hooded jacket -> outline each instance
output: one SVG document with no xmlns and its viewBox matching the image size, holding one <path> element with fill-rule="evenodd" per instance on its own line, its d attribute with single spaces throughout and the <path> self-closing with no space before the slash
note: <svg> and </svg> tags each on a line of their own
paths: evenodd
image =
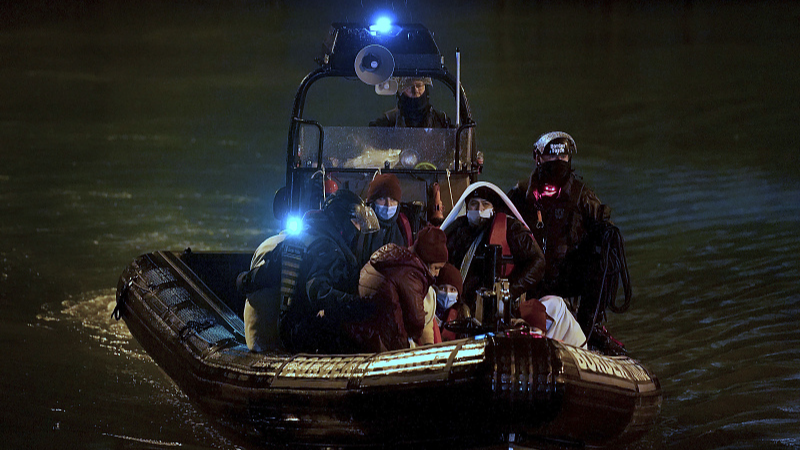
<svg viewBox="0 0 800 450">
<path fill-rule="evenodd" d="M 541 250 L 532 237 L 530 232 L 521 222 L 509 216 L 506 220 L 506 238 L 514 263 L 514 268 L 509 277 L 511 295 L 515 298 L 538 284 L 544 275 L 545 261 Z M 463 259 L 473 242 L 482 231 L 483 236 L 477 250 L 482 251 L 484 245 L 489 243 L 492 225 L 498 213 L 493 218 L 476 227 L 471 227 L 466 216 L 459 217 L 447 231 L 447 244 L 451 263 L 459 269 L 462 265 Z M 474 305 L 476 297 L 475 291 L 481 287 L 491 288 L 491 283 L 495 280 L 487 280 L 483 277 L 491 271 L 478 258 L 474 258 L 464 281 L 463 288 L 463 300 L 470 306 Z"/>
<path fill-rule="evenodd" d="M 425 325 L 424 299 L 434 280 L 425 263 L 409 249 L 393 244 L 387 244 L 376 251 L 362 269 L 358 285 L 359 295 L 372 300 L 377 310 L 374 319 L 352 328 L 354 339 L 368 351 L 373 352 L 409 348 L 408 338 L 417 339 L 421 336 Z"/>
</svg>

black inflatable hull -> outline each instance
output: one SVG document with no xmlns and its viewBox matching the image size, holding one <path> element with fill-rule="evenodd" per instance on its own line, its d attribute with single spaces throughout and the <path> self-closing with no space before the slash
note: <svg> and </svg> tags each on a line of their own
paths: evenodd
<svg viewBox="0 0 800 450">
<path fill-rule="evenodd" d="M 581 445 L 617 445 L 636 440 L 652 427 L 660 411 L 661 391 L 658 379 L 637 361 L 626 357 L 606 357 L 535 335 L 518 332 L 491 334 L 414 349 L 381 354 L 325 355 L 255 354 L 245 347 L 240 316 L 244 300 L 233 288 L 236 274 L 249 268 L 250 253 L 187 253 L 158 252 L 138 257 L 121 275 L 117 291 L 118 310 L 136 340 L 197 407 L 237 438 L 268 446 L 407 447 L 411 445 L 452 446 L 483 445 L 510 440 L 517 442 L 556 441 Z"/>
</svg>

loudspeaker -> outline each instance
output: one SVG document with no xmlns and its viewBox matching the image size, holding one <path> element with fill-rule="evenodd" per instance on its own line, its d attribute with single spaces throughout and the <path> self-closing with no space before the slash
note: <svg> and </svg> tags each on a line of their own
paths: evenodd
<svg viewBox="0 0 800 450">
<path fill-rule="evenodd" d="M 394 67 L 394 59 L 390 51 L 386 48 L 377 44 L 371 44 L 361 49 L 356 56 L 354 64 L 356 73 L 359 79 L 363 82 L 370 85 L 377 85 L 389 79 L 393 73 Z"/>
<path fill-rule="evenodd" d="M 375 85 L 375 90 L 378 95 L 382 95 L 391 96 L 396 94 L 398 89 L 398 81 L 394 78 L 390 78 Z"/>
</svg>

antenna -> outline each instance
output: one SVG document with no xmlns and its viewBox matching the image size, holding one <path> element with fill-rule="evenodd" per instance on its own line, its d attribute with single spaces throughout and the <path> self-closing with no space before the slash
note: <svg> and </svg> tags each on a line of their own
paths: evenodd
<svg viewBox="0 0 800 450">
<path fill-rule="evenodd" d="M 461 83 L 460 78 L 461 74 L 460 57 L 460 52 L 459 48 L 456 48 L 456 54 L 455 52 L 456 62 L 456 93 L 455 97 L 456 103 L 456 127 L 460 126 L 460 99 Z"/>
</svg>

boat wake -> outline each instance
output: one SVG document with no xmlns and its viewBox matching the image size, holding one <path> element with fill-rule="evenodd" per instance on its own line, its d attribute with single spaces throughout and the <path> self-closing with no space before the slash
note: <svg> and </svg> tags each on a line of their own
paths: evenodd
<svg viewBox="0 0 800 450">
<path fill-rule="evenodd" d="M 101 433 L 105 436 L 111 437 L 123 440 L 131 441 L 161 447 L 180 447 L 183 445 L 178 442 L 166 442 L 157 440 L 147 439 L 109 433 Z"/>
<path fill-rule="evenodd" d="M 83 293 L 63 301 L 56 308 L 45 304 L 36 318 L 44 326 L 52 326 L 56 323 L 77 328 L 86 333 L 103 348 L 107 349 L 116 356 L 122 356 L 148 362 L 152 360 L 136 343 L 124 322 L 115 320 L 112 315 L 116 302 L 116 294 L 114 289 L 99 290 Z"/>
</svg>

